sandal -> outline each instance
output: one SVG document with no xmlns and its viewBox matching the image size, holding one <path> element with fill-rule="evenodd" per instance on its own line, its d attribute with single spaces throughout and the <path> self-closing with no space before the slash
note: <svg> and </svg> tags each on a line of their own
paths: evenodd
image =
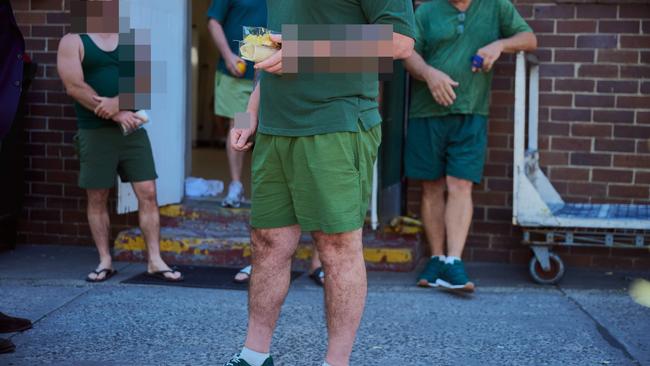
<svg viewBox="0 0 650 366">
<path fill-rule="evenodd" d="M 233 280 L 235 283 L 242 284 L 247 284 L 250 280 L 251 273 L 252 269 L 252 265 L 248 265 L 240 270 L 237 274 L 243 274 L 246 276 L 245 278 L 240 280 L 235 277 Z"/>
<path fill-rule="evenodd" d="M 94 279 L 90 278 L 90 274 L 89 275 L 86 279 L 87 282 L 96 283 L 103 282 L 109 279 L 114 276 L 117 272 L 116 270 L 105 268 L 106 269 L 96 270 L 90 273 L 95 273 L 96 274 L 96 278 Z M 104 277 L 100 279 L 99 275 L 103 273 L 105 273 Z"/>
<path fill-rule="evenodd" d="M 154 278 L 164 281 L 169 282 L 182 282 L 184 279 L 183 275 L 178 271 L 173 269 L 168 269 L 170 270 L 165 270 L 153 272 L 147 272 L 147 275 Z M 167 276 L 165 276 L 165 274 L 170 273 L 174 273 L 177 272 L 182 275 L 175 279 Z"/>
<path fill-rule="evenodd" d="M 317 267 L 309 276 L 316 284 L 322 287 L 324 284 L 325 274 L 321 267 Z"/>
</svg>

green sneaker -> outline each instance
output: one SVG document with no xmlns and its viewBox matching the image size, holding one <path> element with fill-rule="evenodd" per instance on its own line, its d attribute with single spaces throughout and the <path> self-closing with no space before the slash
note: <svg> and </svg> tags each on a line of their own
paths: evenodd
<svg viewBox="0 0 650 366">
<path fill-rule="evenodd" d="M 427 264 L 424 270 L 419 274 L 417 285 L 421 287 L 437 287 L 436 281 L 441 273 L 445 266 L 445 262 L 441 260 L 437 257 L 432 257 Z"/>
<path fill-rule="evenodd" d="M 446 289 L 457 290 L 468 292 L 473 292 L 476 286 L 468 279 L 463 262 L 458 259 L 451 264 L 446 264 L 439 277 L 436 281 L 437 285 Z"/>
<path fill-rule="evenodd" d="M 251 366 L 250 364 L 243 359 L 239 357 L 239 354 L 235 355 L 234 355 L 232 359 L 225 364 L 225 366 Z M 263 366 L 274 366 L 273 362 L 272 357 L 268 357 L 262 365 Z"/>
</svg>

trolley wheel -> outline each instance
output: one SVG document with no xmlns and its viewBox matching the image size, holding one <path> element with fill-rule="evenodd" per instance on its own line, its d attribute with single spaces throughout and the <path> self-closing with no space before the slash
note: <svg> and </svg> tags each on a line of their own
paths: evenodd
<svg viewBox="0 0 650 366">
<path fill-rule="evenodd" d="M 531 260 L 529 266 L 530 273 L 534 281 L 540 284 L 550 285 L 558 283 L 564 275 L 565 271 L 564 263 L 556 253 L 549 252 L 550 269 L 546 272 L 535 255 Z"/>
</svg>

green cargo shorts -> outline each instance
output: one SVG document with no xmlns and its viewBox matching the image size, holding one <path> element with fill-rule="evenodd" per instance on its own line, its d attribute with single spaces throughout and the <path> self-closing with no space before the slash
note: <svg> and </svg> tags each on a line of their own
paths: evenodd
<svg viewBox="0 0 650 366">
<path fill-rule="evenodd" d="M 348 232 L 362 228 L 368 208 L 372 185 L 373 168 L 381 138 L 381 126 L 376 126 L 366 132 L 360 127 L 360 132 L 343 132 L 301 137 L 289 137 L 258 134 L 252 160 L 252 200 L 251 227 L 259 229 L 277 228 L 299 224 L 304 232 L 321 231 L 328 234 Z"/>
<path fill-rule="evenodd" d="M 483 175 L 487 144 L 487 118 L 480 115 L 450 115 L 439 117 L 417 118 L 409 120 L 405 157 L 405 166 L 406 176 L 413 179 L 430 180 L 435 180 L 448 176 L 464 179 L 479 184 Z"/>
<path fill-rule="evenodd" d="M 117 126 L 93 129 L 79 129 L 77 136 L 78 152 L 80 164 L 79 187 L 86 189 L 105 189 L 114 187 L 118 173 L 123 182 L 137 182 L 155 180 L 157 176 L 149 138 L 145 129 L 140 129 L 127 136 L 123 136 L 121 129 Z"/>
</svg>

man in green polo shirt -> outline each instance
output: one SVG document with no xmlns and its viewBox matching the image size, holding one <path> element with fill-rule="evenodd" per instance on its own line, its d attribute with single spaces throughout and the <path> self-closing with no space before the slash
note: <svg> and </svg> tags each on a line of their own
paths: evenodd
<svg viewBox="0 0 650 366">
<path fill-rule="evenodd" d="M 346 33 L 345 25 L 380 24 L 388 25 L 388 58 L 406 59 L 412 52 L 414 31 L 413 9 L 410 0 L 339 0 L 317 1 L 293 0 L 267 0 L 269 29 L 281 32 L 284 24 L 298 27 L 298 34 L 309 34 L 301 44 L 319 56 L 298 55 L 298 72 L 292 72 L 288 33 L 283 50 L 254 67 L 264 72 L 249 101 L 250 128 L 235 128 L 231 135 L 231 142 L 236 150 L 246 150 L 253 144 L 248 140 L 257 132 L 252 165 L 252 272 L 249 291 L 249 322 L 245 348 L 226 365 L 253 366 L 268 366 L 274 364 L 269 354 L 273 332 L 289 287 L 291 262 L 302 231 L 312 233 L 326 273 L 325 296 L 328 332 L 328 346 L 325 365 L 345 366 L 349 364 L 349 359 L 365 303 L 366 291 L 366 277 L 362 246 L 362 228 L 369 201 L 373 166 L 380 141 L 380 115 L 378 111 L 378 73 L 303 72 L 300 68 L 301 60 L 320 59 L 313 64 L 321 65 L 336 59 L 335 53 L 348 45 L 340 42 Z M 281 37 L 271 37 L 276 41 L 281 41 Z M 352 57 L 344 66 L 355 61 Z"/>
<path fill-rule="evenodd" d="M 504 53 L 535 50 L 537 41 L 531 29 L 518 13 L 510 0 L 433 0 L 421 5 L 416 12 L 416 51 L 404 64 L 415 80 L 412 87 L 410 113 L 405 157 L 407 177 L 422 180 L 422 217 L 426 234 L 433 256 L 418 278 L 418 285 L 466 291 L 474 291 L 474 285 L 468 278 L 461 259 L 473 214 L 472 191 L 473 183 L 479 184 L 482 178 L 487 142 L 487 123 L 494 62 Z M 445 203 L 445 186 L 449 195 Z"/>
</svg>

